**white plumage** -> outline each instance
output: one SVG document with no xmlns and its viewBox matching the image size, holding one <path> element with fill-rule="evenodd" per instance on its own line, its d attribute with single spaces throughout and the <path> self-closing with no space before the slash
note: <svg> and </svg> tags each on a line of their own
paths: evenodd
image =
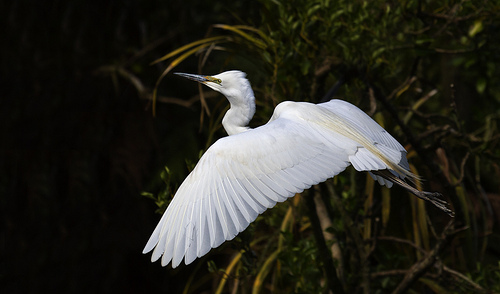
<svg viewBox="0 0 500 294">
<path fill-rule="evenodd" d="M 357 171 L 387 170 L 401 179 L 412 175 L 409 170 L 405 149 L 379 125 L 361 110 L 348 102 L 335 100 L 320 104 L 300 102 L 283 102 L 277 106 L 269 123 L 251 130 L 247 126 L 255 111 L 254 95 L 245 74 L 239 71 L 229 71 L 213 76 L 183 74 L 179 75 L 198 81 L 223 94 L 227 97 L 231 105 L 223 120 L 223 125 L 230 136 L 219 139 L 207 150 L 193 170 L 181 185 L 144 248 L 143 254 L 153 250 L 152 262 L 162 257 L 161 265 L 166 266 L 170 261 L 175 269 L 184 258 L 186 265 L 204 255 L 227 240 L 231 240 L 267 209 L 308 188 L 340 173 L 351 163 Z M 392 180 L 370 173 L 382 185 L 392 186 Z M 416 195 L 423 198 L 430 195 Z"/>
</svg>

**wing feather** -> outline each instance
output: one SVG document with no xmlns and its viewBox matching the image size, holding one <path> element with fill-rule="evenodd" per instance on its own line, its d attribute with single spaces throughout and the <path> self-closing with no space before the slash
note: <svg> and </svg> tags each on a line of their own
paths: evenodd
<svg viewBox="0 0 500 294">
<path fill-rule="evenodd" d="M 336 114 L 365 136 L 373 141 L 382 152 L 386 156 L 395 162 L 405 169 L 409 169 L 408 163 L 406 157 L 406 151 L 402 145 L 384 129 L 364 112 L 357 107 L 345 101 L 334 99 L 327 102 L 319 104 L 318 105 Z"/>
<path fill-rule="evenodd" d="M 246 222 L 235 202 L 239 197 L 238 195 L 232 187 L 229 179 L 226 179 L 221 183 L 225 193 L 224 194 L 225 198 L 223 200 L 226 204 L 230 218 L 235 227 L 233 232 L 230 233 L 235 235 L 234 236 L 245 228 L 246 228 L 245 223 Z"/>
<path fill-rule="evenodd" d="M 212 247 L 211 246 L 209 231 L 209 227 L 207 219 L 205 219 L 204 223 L 205 224 L 200 226 L 201 233 L 203 237 L 200 240 L 197 251 L 197 257 L 201 257 L 208 253 Z"/>
<path fill-rule="evenodd" d="M 262 188 L 265 187 L 258 179 L 255 179 L 251 180 L 247 178 L 243 179 L 243 184 L 250 193 L 252 197 L 261 207 L 259 210 L 259 214 L 263 212 L 268 208 L 270 208 L 274 206 L 274 205 L 271 199 L 269 199 L 266 195 L 262 193 Z M 267 186 L 266 189 L 267 191 Z"/>
<path fill-rule="evenodd" d="M 224 239 L 229 235 L 227 226 L 228 226 L 229 221 L 228 221 L 224 212 L 225 211 L 225 207 L 223 207 L 224 203 L 221 203 L 221 194 L 220 187 L 222 186 L 222 182 L 218 183 L 215 192 L 212 197 L 213 197 L 212 202 L 215 209 L 215 217 L 216 215 L 215 221 L 220 227 L 221 230 L 220 233 Z"/>
<path fill-rule="evenodd" d="M 218 208 L 217 199 L 213 199 L 217 197 L 217 191 L 213 191 L 215 192 L 209 196 L 210 198 L 208 202 L 210 206 L 211 216 L 210 222 L 211 228 L 211 247 L 213 248 L 217 247 L 224 242 L 224 233 L 223 228 L 221 222 L 221 216 Z M 177 229 L 176 227 L 171 229 Z"/>
<path fill-rule="evenodd" d="M 358 129 L 377 142 L 397 150 L 405 151 L 404 147 L 396 140 L 384 129 L 362 110 L 348 102 L 343 100 L 334 99 L 324 103 L 318 104 L 318 106 L 323 107 L 340 116 Z"/>
<path fill-rule="evenodd" d="M 247 208 L 248 215 L 248 219 L 246 219 L 250 222 L 254 220 L 258 215 L 264 211 L 265 211 L 265 207 L 259 204 L 246 188 L 245 188 L 243 183 L 241 182 L 245 180 L 244 179 L 240 180 L 241 179 L 235 179 L 235 186 L 238 187 L 238 190 L 241 191 L 239 195 L 239 199 L 241 200 L 243 206 Z"/>
<path fill-rule="evenodd" d="M 238 212 L 239 224 L 239 228 L 246 228 L 250 222 L 254 219 L 252 215 L 250 215 L 249 208 L 252 212 L 251 206 L 250 208 L 242 201 L 241 197 L 248 197 L 248 193 L 238 183 L 236 178 L 231 178 L 229 175 L 227 182 L 227 189 L 231 190 L 229 192 L 232 196 L 233 201 L 234 199 L 234 204 Z"/>
</svg>

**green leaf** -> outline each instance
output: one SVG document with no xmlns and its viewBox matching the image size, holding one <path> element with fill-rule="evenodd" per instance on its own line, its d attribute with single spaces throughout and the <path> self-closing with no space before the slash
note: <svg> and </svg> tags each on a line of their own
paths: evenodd
<svg viewBox="0 0 500 294">
<path fill-rule="evenodd" d="M 430 279 L 426 278 L 421 278 L 418 280 L 427 286 L 435 293 L 440 294 L 444 294 L 449 293 L 446 289 L 441 286 L 436 282 Z"/>
<path fill-rule="evenodd" d="M 483 94 L 486 88 L 487 84 L 487 80 L 485 78 L 481 77 L 476 82 L 476 89 L 479 94 Z"/>
<path fill-rule="evenodd" d="M 302 75 L 307 75 L 309 71 L 309 69 L 311 65 L 311 63 L 307 60 L 303 62 L 302 61 L 301 67 L 301 71 Z"/>
<path fill-rule="evenodd" d="M 143 191 L 140 195 L 151 199 L 153 200 L 157 200 L 156 199 L 152 193 Z"/>
<path fill-rule="evenodd" d="M 376 58 L 377 57 L 387 49 L 385 47 L 381 47 L 377 49 L 372 53 L 372 58 Z"/>
<path fill-rule="evenodd" d="M 422 45 L 425 44 L 432 43 L 434 40 L 430 38 L 422 38 L 424 39 L 419 39 L 414 42 L 418 45 Z"/>
<path fill-rule="evenodd" d="M 483 24 L 481 20 L 476 20 L 472 26 L 470 28 L 468 34 L 470 37 L 474 37 L 476 34 L 480 33 L 483 29 Z"/>
</svg>

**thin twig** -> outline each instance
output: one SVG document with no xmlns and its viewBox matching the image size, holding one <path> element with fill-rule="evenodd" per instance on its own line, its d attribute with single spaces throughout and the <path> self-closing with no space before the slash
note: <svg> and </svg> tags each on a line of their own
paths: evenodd
<svg viewBox="0 0 500 294">
<path fill-rule="evenodd" d="M 96 70 L 96 73 L 102 73 L 111 74 L 116 73 L 123 78 L 132 84 L 136 90 L 138 94 L 139 98 L 147 100 L 153 100 L 153 95 L 150 89 L 146 88 L 140 79 L 122 66 L 102 66 Z M 189 108 L 196 102 L 201 100 L 201 94 L 206 98 L 212 98 L 218 96 L 218 93 L 211 91 L 202 91 L 199 95 L 195 95 L 187 99 L 183 99 L 174 97 L 157 96 L 157 101 L 163 103 L 172 104 L 176 104 L 184 107 Z"/>
<path fill-rule="evenodd" d="M 414 109 L 411 107 L 402 107 L 400 108 L 409 111 L 411 111 L 413 114 L 422 119 L 424 119 L 428 122 L 432 119 L 442 119 L 454 124 L 455 124 L 455 121 L 448 116 L 443 115 L 439 114 L 431 113 L 429 114 L 420 112 L 419 110 Z"/>
<path fill-rule="evenodd" d="M 409 77 L 400 85 L 393 90 L 389 96 L 388 94 L 387 100 L 391 100 L 392 99 L 403 89 L 410 86 L 411 84 L 417 80 L 417 78 L 416 76 L 412 76 L 410 77 Z"/>
<path fill-rule="evenodd" d="M 436 48 L 432 48 L 435 52 L 447 54 L 456 54 L 467 53 L 472 52 L 476 50 L 476 48 L 464 49 L 454 49 Z"/>
<path fill-rule="evenodd" d="M 486 292 L 486 290 L 466 276 L 461 273 L 454 270 L 444 265 L 442 266 L 442 270 L 450 274 L 456 278 L 458 278 L 465 281 L 466 282 L 475 290 L 481 292 Z"/>
<path fill-rule="evenodd" d="M 455 186 L 460 185 L 462 182 L 464 178 L 465 169 L 465 165 L 470 155 L 470 151 L 469 153 L 468 151 L 462 160 L 460 167 L 460 175 L 459 179 L 455 182 Z"/>
<path fill-rule="evenodd" d="M 438 241 L 434 247 L 426 256 L 409 268 L 407 273 L 403 279 L 393 292 L 393 294 L 404 293 L 408 290 L 413 283 L 429 269 L 436 261 L 441 253 L 454 236 L 467 228 L 456 229 L 458 230 L 453 230 L 454 221 L 452 219 L 447 225 L 443 231 Z"/>
<path fill-rule="evenodd" d="M 424 15 L 430 17 L 439 19 L 452 20 L 456 22 L 465 21 L 474 18 L 483 12 L 483 6 L 472 13 L 468 15 L 462 16 L 461 17 L 453 15 L 445 14 L 435 14 L 424 12 L 420 12 Z"/>
<path fill-rule="evenodd" d="M 370 109 L 367 113 L 370 117 L 374 115 L 377 109 L 376 99 L 375 98 L 373 89 L 370 86 L 368 90 L 369 92 Z"/>
<path fill-rule="evenodd" d="M 200 100 L 200 95 L 195 95 L 190 98 L 186 99 L 185 99 L 173 97 L 159 96 L 156 98 L 158 102 L 169 104 L 174 104 L 182 106 L 188 108 L 192 107 L 193 104 Z M 216 92 L 211 91 L 209 92 L 203 92 L 205 96 L 205 99 L 209 98 L 213 98 L 217 96 L 218 96 Z M 150 94 L 146 96 L 141 96 L 142 99 L 151 100 L 152 100 L 152 94 Z"/>
<path fill-rule="evenodd" d="M 427 131 L 421 133 L 417 138 L 420 141 L 428 137 L 437 133 L 443 133 L 449 134 L 448 130 L 451 128 L 449 125 L 446 125 L 442 126 L 429 128 Z"/>
<path fill-rule="evenodd" d="M 408 270 L 400 269 L 397 269 L 393 270 L 381 271 L 379 272 L 371 273 L 370 277 L 373 278 L 375 278 L 387 276 L 404 275 L 408 273 Z"/>
<path fill-rule="evenodd" d="M 390 236 L 380 236 L 376 238 L 378 240 L 393 241 L 410 245 L 411 246 L 423 253 L 426 254 L 427 252 L 422 248 L 417 245 L 413 242 L 409 240 Z"/>
</svg>

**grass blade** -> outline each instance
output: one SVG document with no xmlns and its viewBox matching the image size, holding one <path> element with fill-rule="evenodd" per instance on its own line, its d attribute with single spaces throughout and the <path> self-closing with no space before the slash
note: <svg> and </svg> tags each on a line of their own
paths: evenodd
<svg viewBox="0 0 500 294">
<path fill-rule="evenodd" d="M 202 44 L 208 43 L 212 43 L 216 41 L 222 40 L 228 38 L 225 36 L 215 36 L 217 37 L 212 37 L 203 39 L 190 43 L 179 48 L 173 51 L 154 61 L 149 65 L 152 65 L 168 59 L 174 56 L 178 55 L 182 52 L 187 50 L 195 46 Z"/>
<path fill-rule="evenodd" d="M 231 31 L 237 34 L 246 39 L 252 43 L 256 46 L 261 49 L 266 49 L 267 45 L 263 42 L 262 41 L 255 38 L 246 33 L 239 28 L 238 27 L 222 24 L 216 24 L 218 25 L 214 25 L 214 27 L 223 29 Z"/>
<path fill-rule="evenodd" d="M 153 91 L 152 108 L 153 112 L 153 116 L 155 116 L 156 112 L 156 103 L 157 93 L 158 87 L 161 81 L 170 71 L 187 58 L 195 53 L 200 50 L 211 45 L 213 43 L 211 42 L 209 43 L 204 43 L 186 52 L 171 62 L 169 65 L 163 72 L 158 79 L 155 85 L 155 87 Z"/>
</svg>

